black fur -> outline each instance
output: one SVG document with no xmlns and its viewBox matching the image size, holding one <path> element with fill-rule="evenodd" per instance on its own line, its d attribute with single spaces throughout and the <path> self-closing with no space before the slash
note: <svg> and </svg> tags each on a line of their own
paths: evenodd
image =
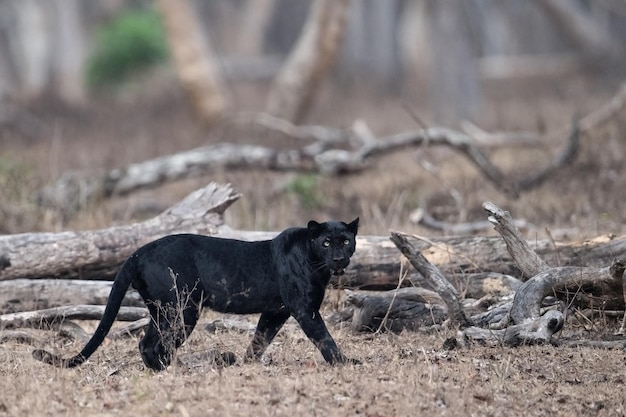
<svg viewBox="0 0 626 417">
<path fill-rule="evenodd" d="M 246 360 L 259 359 L 287 319 L 293 316 L 309 338 L 318 348 L 328 364 L 341 363 L 347 361 L 329 333 L 319 311 L 331 274 L 342 274 L 354 252 L 359 218 L 348 224 L 332 221 L 323 223 L 309 222 L 307 228 L 290 228 L 269 241 L 249 242 L 188 234 L 171 235 L 148 244 L 137 250 L 123 265 L 114 282 L 103 317 L 92 337 L 79 354 L 67 360 L 44 350 L 35 350 L 32 355 L 38 360 L 61 367 L 75 367 L 87 360 L 103 342 L 115 319 L 125 294 L 130 285 L 137 289 L 148 307 L 152 320 L 139 346 L 144 363 L 150 368 L 160 371 L 169 365 L 175 351 L 191 333 L 204 306 L 220 312 L 243 314 L 261 313 L 257 328 L 246 354 Z"/>
</svg>

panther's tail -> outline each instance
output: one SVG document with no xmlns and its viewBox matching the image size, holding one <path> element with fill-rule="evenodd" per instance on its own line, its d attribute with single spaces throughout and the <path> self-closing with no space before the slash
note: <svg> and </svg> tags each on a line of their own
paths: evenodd
<svg viewBox="0 0 626 417">
<path fill-rule="evenodd" d="M 135 258 L 131 257 L 125 262 L 115 278 L 107 303 L 103 316 L 94 334 L 84 347 L 81 352 L 74 356 L 66 359 L 42 349 L 37 349 L 32 352 L 34 358 L 48 364 L 63 368 L 72 368 L 80 365 L 88 359 L 97 349 L 101 345 L 112 326 L 118 313 L 125 295 L 133 280 L 136 274 L 136 265 Z"/>
</svg>

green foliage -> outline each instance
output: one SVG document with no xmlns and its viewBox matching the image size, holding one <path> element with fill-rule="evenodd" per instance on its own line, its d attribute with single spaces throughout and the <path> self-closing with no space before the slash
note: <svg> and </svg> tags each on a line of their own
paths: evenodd
<svg viewBox="0 0 626 417">
<path fill-rule="evenodd" d="M 131 75 L 165 60 L 167 56 L 167 47 L 163 28 L 158 14 L 151 10 L 134 10 L 125 12 L 107 25 L 97 31 L 94 51 L 88 62 L 86 78 L 89 85 L 94 88 L 119 84 L 126 80 Z"/>
<path fill-rule="evenodd" d="M 318 176 L 311 174 L 301 175 L 292 180 L 287 186 L 287 192 L 296 196 L 302 206 L 307 209 L 319 209 L 323 204 L 323 197 L 319 191 L 318 182 Z"/>
</svg>

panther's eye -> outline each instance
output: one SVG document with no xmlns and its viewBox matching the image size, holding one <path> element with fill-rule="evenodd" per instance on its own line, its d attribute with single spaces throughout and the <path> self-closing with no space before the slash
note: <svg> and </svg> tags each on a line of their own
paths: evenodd
<svg viewBox="0 0 626 417">
<path fill-rule="evenodd" d="M 330 245 L 330 240 L 325 240 L 322 245 L 325 247 L 329 247 Z"/>
<path fill-rule="evenodd" d="M 349 239 L 345 239 L 343 242 L 344 245 L 347 246 L 350 244 L 350 240 Z"/>
</svg>

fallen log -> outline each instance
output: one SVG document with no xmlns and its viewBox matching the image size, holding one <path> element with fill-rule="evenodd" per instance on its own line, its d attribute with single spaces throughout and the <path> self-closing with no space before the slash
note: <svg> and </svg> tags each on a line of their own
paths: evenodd
<svg viewBox="0 0 626 417">
<path fill-rule="evenodd" d="M 106 306 L 80 305 L 69 306 L 26 312 L 12 313 L 0 315 L 0 328 L 27 327 L 33 327 L 38 328 L 55 325 L 70 320 L 101 320 Z M 117 315 L 116 320 L 121 321 L 135 321 L 149 316 L 148 309 L 139 307 L 121 307 Z"/>
<path fill-rule="evenodd" d="M 192 193 L 176 205 L 154 218 L 140 223 L 93 231 L 50 233 L 30 233 L 0 236 L 0 280 L 23 278 L 62 278 L 67 277 L 92 278 L 106 275 L 110 277 L 125 259 L 143 244 L 169 234 L 187 232 L 191 233 L 216 234 L 223 223 L 223 211 L 240 196 L 230 185 L 211 184 Z"/>
<path fill-rule="evenodd" d="M 375 332 L 379 330 L 398 332 L 405 330 L 416 330 L 420 328 L 442 323 L 448 316 L 448 310 L 442 298 L 435 292 L 417 287 L 411 287 L 385 292 L 375 292 L 365 293 L 346 290 L 347 297 L 346 301 L 354 306 L 351 318 L 351 329 L 358 332 Z"/>
<path fill-rule="evenodd" d="M 405 238 L 434 265 L 438 267 L 450 280 L 471 282 L 474 277 L 481 277 L 473 274 L 494 273 L 525 279 L 531 276 L 522 273 L 511 257 L 503 240 L 497 237 L 479 237 L 465 236 L 426 238 L 412 235 Z M 340 288 L 379 290 L 390 290 L 396 288 L 401 271 L 401 257 L 396 249 L 386 237 L 372 236 L 357 237 L 357 250 L 345 275 L 332 279 L 331 284 Z M 557 243 L 547 240 L 538 240 L 527 243 L 530 248 L 549 263 L 573 266 L 591 266 L 602 267 L 611 263 L 613 259 L 626 257 L 626 235 L 618 237 L 604 236 L 590 241 Z M 417 286 L 424 284 L 423 277 L 409 267 L 410 271 L 405 283 L 406 285 Z M 246 232 L 240 232 L 235 235 L 241 238 L 245 237 Z"/>
<path fill-rule="evenodd" d="M 47 279 L 16 279 L 14 280 L 0 281 L 0 314 L 42 309 L 74 304 L 101 305 L 106 304 L 113 282 L 105 281 L 85 280 Z M 125 306 L 144 306 L 143 300 L 137 291 L 130 289 L 121 304 Z"/>
<path fill-rule="evenodd" d="M 239 196 L 230 187 L 212 185 L 197 191 L 178 204 L 154 219 L 137 224 L 89 232 L 35 233 L 0 236 L 0 281 L 23 278 L 55 278 L 111 280 L 124 260 L 141 245 L 166 234 L 184 232 L 214 234 L 219 237 L 253 240 L 270 239 L 278 233 L 234 230 L 222 224 L 222 211 Z M 466 236 L 428 238 L 416 236 L 406 236 L 410 243 L 451 279 L 470 283 L 476 274 L 491 272 L 517 277 L 527 277 L 514 262 L 501 238 Z M 331 285 L 340 288 L 387 290 L 396 288 L 401 270 L 402 256 L 388 238 L 383 236 L 357 236 L 357 250 L 344 276 L 332 278 Z M 556 243 L 546 240 L 530 241 L 528 246 L 548 263 L 575 266 L 606 266 L 616 258 L 626 258 L 626 236 L 604 236 L 584 242 Z M 424 280 L 411 269 L 405 285 L 420 285 Z"/>
</svg>

